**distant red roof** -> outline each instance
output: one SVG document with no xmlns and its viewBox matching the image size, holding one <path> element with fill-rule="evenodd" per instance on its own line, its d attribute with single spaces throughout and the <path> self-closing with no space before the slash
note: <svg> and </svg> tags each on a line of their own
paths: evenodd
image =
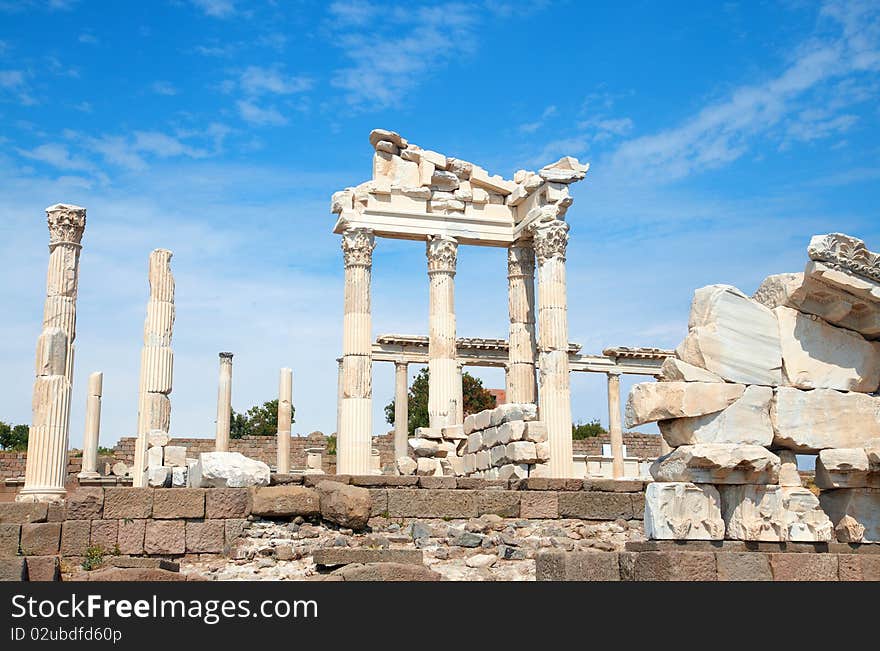
<svg viewBox="0 0 880 651">
<path fill-rule="evenodd" d="M 506 391 L 503 389 L 486 389 L 495 398 L 495 402 L 496 406 L 506 403 Z"/>
</svg>

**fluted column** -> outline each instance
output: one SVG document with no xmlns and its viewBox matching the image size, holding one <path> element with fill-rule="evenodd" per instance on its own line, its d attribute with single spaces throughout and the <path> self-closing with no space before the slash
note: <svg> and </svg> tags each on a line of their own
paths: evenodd
<svg viewBox="0 0 880 651">
<path fill-rule="evenodd" d="M 435 428 L 456 424 L 458 408 L 456 330 L 456 318 L 454 304 L 454 279 L 456 268 L 458 243 L 454 238 L 443 235 L 428 236 L 426 251 L 428 260 L 429 292 L 429 398 L 428 407 L 430 427 Z"/>
<path fill-rule="evenodd" d="M 620 411 L 620 371 L 607 372 L 610 444 L 612 455 L 612 475 L 615 480 L 624 476 L 624 465 L 623 442 Z"/>
<path fill-rule="evenodd" d="M 170 266 L 173 253 L 165 249 L 156 249 L 150 253 L 148 274 L 150 291 L 146 313 L 140 371 L 137 436 L 132 474 L 134 487 L 143 487 L 147 485 L 146 476 L 148 439 L 150 432 L 159 431 L 167 434 L 170 430 L 171 404 L 169 396 L 172 391 L 173 371 L 173 351 L 171 347 L 175 314 L 175 282 Z"/>
<path fill-rule="evenodd" d="M 15 500 L 25 502 L 47 502 L 62 499 L 66 496 L 65 486 L 69 437 L 69 423 L 73 368 L 79 262 L 82 236 L 86 225 L 86 209 L 77 206 L 57 204 L 46 209 L 50 237 L 46 295 L 42 331 L 37 343 L 35 380 L 32 404 L 33 413 L 28 442 L 28 453 L 25 474 L 25 484 Z"/>
<path fill-rule="evenodd" d="M 507 403 L 537 403 L 536 373 L 535 292 L 534 278 L 535 266 L 534 251 L 530 243 L 512 245 L 508 249 L 509 333 L 509 363 L 506 368 L 507 392 Z"/>
<path fill-rule="evenodd" d="M 397 361 L 395 365 L 395 405 L 394 422 L 395 460 L 408 454 L 407 444 L 408 440 L 408 364 L 404 361 Z"/>
<path fill-rule="evenodd" d="M 84 433 L 82 467 L 78 477 L 81 479 L 96 478 L 100 476 L 97 470 L 97 451 L 99 446 L 102 390 L 103 374 L 99 372 L 94 372 L 89 377 L 88 392 Z"/>
<path fill-rule="evenodd" d="M 369 475 L 371 461 L 372 439 L 372 383 L 371 282 L 372 253 L 375 246 L 375 239 L 372 231 L 365 229 L 349 229 L 343 233 L 342 242 L 345 269 L 342 379 L 340 421 L 337 442 L 337 474 Z"/>
<path fill-rule="evenodd" d="M 464 419 L 463 370 L 464 365 L 460 362 L 456 362 L 456 386 L 457 396 L 456 398 L 457 402 L 456 419 L 455 423 L 459 424 L 463 423 Z"/>
<path fill-rule="evenodd" d="M 231 420 L 232 370 L 233 353 L 227 352 L 220 352 L 219 357 L 218 397 L 215 442 L 215 451 L 222 452 L 228 452 Z"/>
<path fill-rule="evenodd" d="M 292 391 L 293 381 L 292 368 L 282 368 L 280 372 L 277 420 L 277 473 L 287 475 L 290 471 L 290 443 L 292 415 Z"/>
<path fill-rule="evenodd" d="M 546 423 L 550 450 L 550 474 L 554 477 L 571 477 L 573 473 L 572 423 L 568 349 L 568 332 L 565 259 L 569 225 L 558 218 L 535 223 L 531 228 L 538 265 L 538 330 L 539 370 L 539 418 Z"/>
</svg>

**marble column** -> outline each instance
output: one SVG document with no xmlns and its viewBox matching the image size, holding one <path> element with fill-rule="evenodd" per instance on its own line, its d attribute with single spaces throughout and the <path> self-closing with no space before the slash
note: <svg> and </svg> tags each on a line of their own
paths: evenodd
<svg viewBox="0 0 880 651">
<path fill-rule="evenodd" d="M 228 451 L 230 433 L 232 385 L 232 369 L 233 353 L 227 352 L 220 352 L 219 357 L 220 364 L 218 382 L 218 396 L 215 443 L 215 451 L 222 452 Z"/>
<path fill-rule="evenodd" d="M 172 251 L 164 249 L 157 249 L 151 252 L 149 259 L 149 296 L 144 327 L 144 341 L 141 356 L 139 391 L 137 435 L 132 473 L 134 487 L 143 487 L 148 484 L 146 479 L 148 439 L 150 432 L 159 431 L 167 434 L 170 430 L 171 404 L 169 396 L 172 391 L 173 369 L 173 351 L 171 347 L 175 314 L 175 283 L 171 268 Z"/>
<path fill-rule="evenodd" d="M 404 361 L 397 361 L 395 365 L 395 405 L 394 422 L 395 460 L 408 454 L 408 364 Z"/>
<path fill-rule="evenodd" d="M 464 422 L 464 403 L 463 380 L 463 369 L 464 365 L 460 362 L 456 362 L 456 369 L 457 374 L 456 381 L 456 389 L 457 393 L 456 398 L 456 419 L 455 423 L 460 424 Z"/>
<path fill-rule="evenodd" d="M 429 427 L 436 428 L 456 424 L 457 416 L 456 403 L 458 399 L 457 378 L 456 322 L 454 303 L 454 278 L 456 271 L 457 252 L 458 244 L 454 238 L 443 235 L 429 236 L 426 248 L 429 282 L 429 397 L 428 401 Z"/>
<path fill-rule="evenodd" d="M 610 446 L 612 454 L 612 478 L 617 479 L 622 478 L 624 473 L 623 437 L 622 433 L 620 405 L 620 371 L 615 371 L 607 372 Z"/>
<path fill-rule="evenodd" d="M 345 273 L 344 298 L 342 379 L 340 421 L 337 442 L 337 474 L 365 475 L 370 473 L 372 442 L 372 346 L 371 323 L 371 279 L 372 253 L 375 246 L 375 238 L 371 230 L 358 228 L 345 231 L 342 236 Z"/>
<path fill-rule="evenodd" d="M 538 310 L 539 418 L 546 423 L 550 450 L 549 472 L 552 477 L 564 478 L 573 476 L 573 459 L 571 401 L 568 348 L 568 331 L 565 258 L 569 226 L 566 222 L 558 219 L 538 222 L 531 227 L 538 266 L 537 275 Z"/>
<path fill-rule="evenodd" d="M 290 445 L 292 414 L 292 393 L 293 381 L 292 368 L 282 368 L 280 372 L 277 420 L 277 474 L 288 474 L 290 470 Z"/>
<path fill-rule="evenodd" d="M 343 361 L 341 357 L 336 360 L 338 365 L 337 378 L 337 411 L 336 428 L 335 432 L 338 436 L 340 429 L 341 420 L 342 398 L 343 382 L 342 384 L 343 376 Z"/>
<path fill-rule="evenodd" d="M 86 223 L 86 209 L 77 206 L 57 204 L 46 209 L 48 227 L 50 235 L 47 286 L 42 328 L 36 349 L 35 376 L 32 405 L 33 411 L 29 437 L 24 486 L 15 499 L 21 502 L 48 502 L 63 499 L 66 494 L 65 486 L 68 458 L 70 403 L 72 384 L 79 262 L 82 238 Z"/>
<path fill-rule="evenodd" d="M 507 403 L 537 403 L 536 373 L 535 294 L 534 278 L 535 266 L 534 251 L 530 243 L 513 245 L 508 248 L 509 333 L 509 363 L 507 369 Z"/>
<path fill-rule="evenodd" d="M 78 477 L 82 479 L 92 479 L 100 476 L 97 470 L 97 452 L 99 444 L 103 374 L 99 372 L 94 372 L 89 377 L 88 392 L 86 410 L 86 418 L 84 432 L 82 467 Z"/>
</svg>

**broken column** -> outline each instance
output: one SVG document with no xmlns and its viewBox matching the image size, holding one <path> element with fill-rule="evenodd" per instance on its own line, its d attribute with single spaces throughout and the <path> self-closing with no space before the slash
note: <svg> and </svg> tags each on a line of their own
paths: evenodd
<svg viewBox="0 0 880 651">
<path fill-rule="evenodd" d="M 292 386 L 293 378 L 291 368 L 282 368 L 280 372 L 277 420 L 277 474 L 288 474 L 290 470 L 290 444 L 292 413 Z"/>
<path fill-rule="evenodd" d="M 609 424 L 610 444 L 612 455 L 612 478 L 617 479 L 624 477 L 623 437 L 622 433 L 620 409 L 620 371 L 607 372 L 608 390 Z"/>
<path fill-rule="evenodd" d="M 220 352 L 219 357 L 220 364 L 218 382 L 218 396 L 215 443 L 215 452 L 228 452 L 231 422 L 232 368 L 233 352 Z"/>
<path fill-rule="evenodd" d="M 342 237 L 345 271 L 343 331 L 343 357 L 340 419 L 337 444 L 337 473 L 342 474 L 369 475 L 372 444 L 372 347 L 371 324 L 371 277 L 372 255 L 375 244 L 373 231 L 357 228 L 345 231 Z"/>
<path fill-rule="evenodd" d="M 426 248 L 430 288 L 429 293 L 429 401 L 428 410 L 430 427 L 435 428 L 456 424 L 457 419 L 459 394 L 457 385 L 456 320 L 454 301 L 454 280 L 456 269 L 458 243 L 454 238 L 443 235 L 429 236 Z"/>
<path fill-rule="evenodd" d="M 509 358 L 506 377 L 506 402 L 517 403 L 537 403 L 537 396 L 535 361 L 536 353 L 534 273 L 535 267 L 534 251 L 529 243 L 509 246 L 508 251 L 509 331 Z"/>
<path fill-rule="evenodd" d="M 408 364 L 404 361 L 395 362 L 395 398 L 394 429 L 395 459 L 407 456 L 408 422 Z"/>
<path fill-rule="evenodd" d="M 82 466 L 81 471 L 78 476 L 81 479 L 93 479 L 100 476 L 97 470 L 97 454 L 99 443 L 101 411 L 102 385 L 103 373 L 95 372 L 89 376 L 86 416 L 84 432 Z"/>
<path fill-rule="evenodd" d="M 559 219 L 537 220 L 531 228 L 538 265 L 538 337 L 539 363 L 539 417 L 547 426 L 550 453 L 549 472 L 551 477 L 570 477 L 573 471 L 572 418 L 571 414 L 565 257 L 568 238 L 569 224 Z"/>
<path fill-rule="evenodd" d="M 45 502 L 63 499 L 66 494 L 65 487 L 69 433 L 69 422 L 73 367 L 79 261 L 82 237 L 86 223 L 86 209 L 77 206 L 57 204 L 46 209 L 50 238 L 46 296 L 42 332 L 38 340 L 36 359 L 36 376 L 33 394 L 33 415 L 29 436 L 25 483 L 15 500 L 25 502 Z"/>
<path fill-rule="evenodd" d="M 170 429 L 171 405 L 169 396 L 172 390 L 173 370 L 173 351 L 171 347 L 175 312 L 174 298 L 175 285 L 170 266 L 172 251 L 157 248 L 149 256 L 149 283 L 150 291 L 144 328 L 144 343 L 141 356 L 137 437 L 132 472 L 134 487 L 146 486 L 148 436 L 155 431 L 168 433 Z"/>
</svg>

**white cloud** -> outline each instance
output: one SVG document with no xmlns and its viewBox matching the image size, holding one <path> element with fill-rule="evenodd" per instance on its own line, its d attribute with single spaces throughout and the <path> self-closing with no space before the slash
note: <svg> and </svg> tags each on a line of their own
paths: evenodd
<svg viewBox="0 0 880 651">
<path fill-rule="evenodd" d="M 370 3 L 363 0 L 348 0 L 334 2 L 329 6 L 328 10 L 333 18 L 335 25 L 339 27 L 350 26 L 362 26 L 367 24 L 375 15 L 377 11 L 377 7 Z"/>
<path fill-rule="evenodd" d="M 272 68 L 256 66 L 249 66 L 241 72 L 238 82 L 242 91 L 249 95 L 256 96 L 264 94 L 279 94 L 283 95 L 299 93 L 309 90 L 312 86 L 312 80 L 303 76 L 287 75 L 277 67 Z"/>
<path fill-rule="evenodd" d="M 168 96 L 173 96 L 178 94 L 178 91 L 174 85 L 167 81 L 163 81 L 159 80 L 152 83 L 150 89 L 156 94 Z"/>
<path fill-rule="evenodd" d="M 44 162 L 63 170 L 86 171 L 90 171 L 95 168 L 89 161 L 72 157 L 67 146 L 59 143 L 47 143 L 28 150 L 17 149 L 19 154 L 28 159 Z"/>
<path fill-rule="evenodd" d="M 538 120 L 532 122 L 521 124 L 518 128 L 520 132 L 531 134 L 539 130 L 545 123 L 548 118 L 553 116 L 558 112 L 556 106 L 552 105 L 546 107 Z"/>
<path fill-rule="evenodd" d="M 6 70 L 0 70 L 0 91 L 3 91 L 16 98 L 19 103 L 25 106 L 30 106 L 37 103 L 32 94 L 27 80 L 27 76 L 25 72 L 21 70 L 8 69 Z"/>
<path fill-rule="evenodd" d="M 89 32 L 83 32 L 78 37 L 78 42 L 86 44 L 97 44 L 98 40 L 96 36 Z"/>
<path fill-rule="evenodd" d="M 192 4 L 202 11 L 208 16 L 218 18 L 227 18 L 236 14 L 236 8 L 234 0 L 191 0 Z"/>
<path fill-rule="evenodd" d="M 288 120 L 274 106 L 264 107 L 260 107 L 251 101 L 245 100 L 240 100 L 236 103 L 240 116 L 247 122 L 256 126 L 281 126 L 287 124 Z"/>
</svg>

